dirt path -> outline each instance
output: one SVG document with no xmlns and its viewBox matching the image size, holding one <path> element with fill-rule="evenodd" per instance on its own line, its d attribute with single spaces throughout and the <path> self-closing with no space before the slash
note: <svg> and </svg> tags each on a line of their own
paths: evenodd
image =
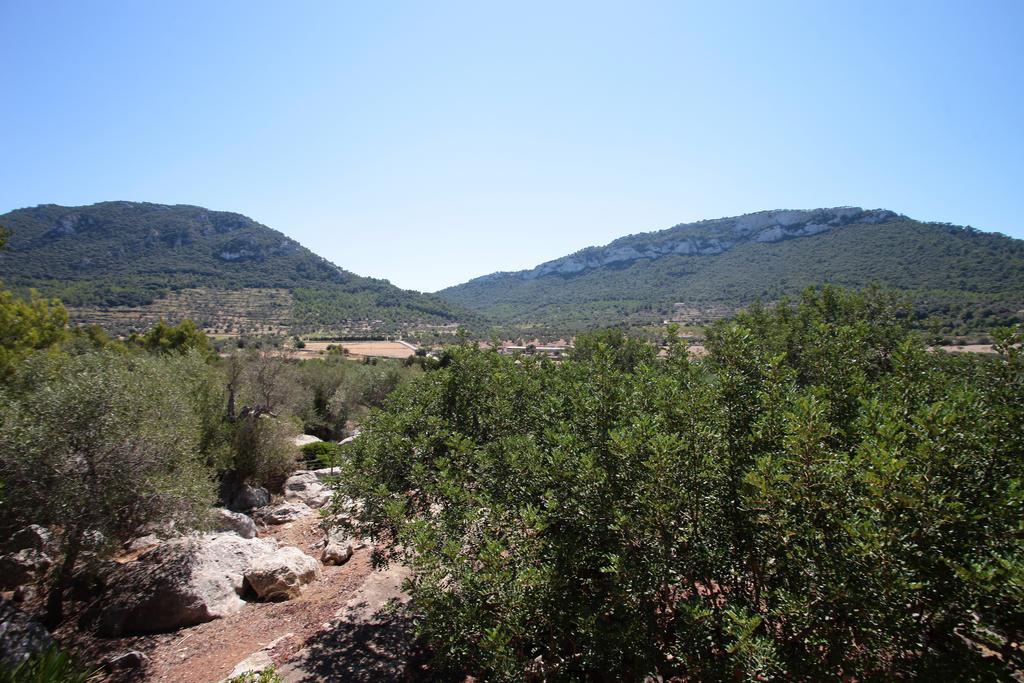
<svg viewBox="0 0 1024 683">
<path fill-rule="evenodd" d="M 278 669 L 284 683 L 316 683 L 334 681 L 406 681 L 410 673 L 407 668 L 413 655 L 411 623 L 403 607 L 409 598 L 402 590 L 402 583 L 409 573 L 405 566 L 392 565 L 385 570 L 371 573 L 345 604 L 338 609 L 331 622 L 306 643 L 305 647 L 290 661 Z"/>
<path fill-rule="evenodd" d="M 157 682 L 210 683 L 222 680 L 245 658 L 276 640 L 282 638 L 269 654 L 277 665 L 295 657 L 315 636 L 326 628 L 373 572 L 369 560 L 370 551 L 364 548 L 357 551 L 344 566 L 324 566 L 320 578 L 308 586 L 299 597 L 289 601 L 272 603 L 250 602 L 237 614 L 166 634 L 114 639 L 102 639 L 69 632 L 63 642 L 85 658 L 97 661 L 108 655 L 134 650 L 144 653 L 150 659 L 143 680 Z M 324 536 L 318 525 L 319 519 L 316 515 L 286 525 L 261 529 L 260 537 L 275 537 L 281 546 L 295 545 L 314 557 L 319 557 L 319 550 L 311 547 Z"/>
</svg>

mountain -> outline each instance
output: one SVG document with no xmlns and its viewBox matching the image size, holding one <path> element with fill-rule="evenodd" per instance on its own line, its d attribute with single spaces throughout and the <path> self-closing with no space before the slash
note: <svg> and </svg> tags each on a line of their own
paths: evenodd
<svg viewBox="0 0 1024 683">
<path fill-rule="evenodd" d="M 824 209 L 766 211 L 735 217 L 681 224 L 665 230 L 626 236 L 601 247 L 590 247 L 525 271 L 493 273 L 438 292 L 446 301 L 473 309 L 507 326 L 573 329 L 624 322 L 642 324 L 669 318 L 698 324 L 758 300 L 770 302 L 823 282 L 858 288 L 876 283 L 903 291 L 914 303 L 922 326 L 935 319 L 946 333 L 960 333 L 1021 321 L 1024 314 L 1024 241 L 947 224 L 919 222 L 891 211 L 841 207 Z"/>
<path fill-rule="evenodd" d="M 320 257 L 283 234 L 239 214 L 188 206 L 117 201 L 77 207 L 46 205 L 12 211 L 0 217 L 0 224 L 11 233 L 7 252 L 0 252 L 0 277 L 10 288 L 35 288 L 66 303 L 76 321 L 99 322 L 116 329 L 140 328 L 160 316 L 172 319 L 191 316 L 206 326 L 231 331 L 295 331 L 326 329 L 352 334 L 394 332 L 419 326 L 442 328 L 472 314 L 435 296 L 400 289 L 386 281 L 355 275 Z"/>
</svg>

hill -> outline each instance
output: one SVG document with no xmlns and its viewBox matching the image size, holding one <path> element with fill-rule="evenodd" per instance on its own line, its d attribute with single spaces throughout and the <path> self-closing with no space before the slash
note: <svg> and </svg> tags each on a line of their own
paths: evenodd
<svg viewBox="0 0 1024 683">
<path fill-rule="evenodd" d="M 61 298 L 79 322 L 100 322 L 115 330 L 143 326 L 161 316 L 166 318 L 193 317 L 208 327 L 245 332 L 326 329 L 354 335 L 393 332 L 419 327 L 447 328 L 469 313 L 435 296 L 400 289 L 383 280 L 362 277 L 342 269 L 279 232 L 239 214 L 188 206 L 116 201 L 78 207 L 47 205 L 17 210 L 0 216 L 0 224 L 11 232 L 7 253 L 0 253 L 0 279 L 13 288 L 36 288 L 46 295 Z"/>
<path fill-rule="evenodd" d="M 1021 321 L 1024 311 L 1024 241 L 949 224 L 923 223 L 889 211 L 843 207 L 800 211 L 771 211 L 678 225 L 665 230 L 626 236 L 601 247 L 590 247 L 525 271 L 493 273 L 438 292 L 447 301 L 473 309 L 507 325 L 541 328 L 555 326 L 577 329 L 623 322 L 643 324 L 668 318 L 696 324 L 725 315 L 756 300 L 771 301 L 797 293 L 806 286 L 827 283 L 858 289 L 874 282 L 903 291 L 914 302 L 920 325 L 937 325 L 944 333 L 963 333 Z"/>
</svg>

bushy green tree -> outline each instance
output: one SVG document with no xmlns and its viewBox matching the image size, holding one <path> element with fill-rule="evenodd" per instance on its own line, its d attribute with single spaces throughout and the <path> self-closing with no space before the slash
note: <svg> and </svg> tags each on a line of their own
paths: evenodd
<svg viewBox="0 0 1024 683">
<path fill-rule="evenodd" d="M 130 340 L 148 351 L 165 354 L 197 352 L 207 360 L 211 360 L 216 355 L 210 345 L 206 334 L 196 326 L 192 320 L 185 320 L 176 325 L 168 325 L 162 319 L 142 335 L 133 335 Z"/>
<path fill-rule="evenodd" d="M 9 291 L 0 287 L 0 381 L 10 378 L 19 362 L 36 351 L 55 347 L 66 339 L 68 335 L 66 328 L 68 318 L 66 309 L 58 301 L 42 298 L 34 291 L 30 292 L 27 299 L 20 298 Z"/>
<path fill-rule="evenodd" d="M 136 535 L 147 525 L 173 520 L 184 528 L 199 521 L 214 498 L 213 470 L 207 465 L 212 454 L 204 452 L 206 397 L 217 395 L 217 379 L 197 354 L 167 358 L 125 356 L 107 351 L 77 355 L 38 355 L 23 362 L 13 382 L 0 395 L 0 476 L 6 483 L 0 518 L 3 533 L 31 524 L 42 524 L 58 530 L 63 554 L 49 591 L 48 620 L 53 625 L 61 620 L 63 593 L 71 579 L 81 552 L 87 548 L 101 553 Z"/>
<path fill-rule="evenodd" d="M 1000 332 L 999 355 L 991 358 L 932 353 L 908 330 L 905 309 L 881 291 L 857 295 L 826 287 L 770 309 L 758 307 L 708 330 L 707 358 L 693 360 L 679 343 L 661 360 L 652 347 L 612 332 L 584 337 L 570 359 L 558 364 L 526 357 L 508 358 L 465 345 L 448 351 L 448 364 L 399 389 L 345 454 L 344 494 L 363 501 L 360 517 L 338 519 L 378 538 L 377 561 L 408 561 L 415 571 L 411 586 L 421 631 L 443 666 L 494 680 L 641 679 L 650 674 L 699 680 L 874 679 L 943 675 L 976 680 L 998 680 L 1008 672 L 965 645 L 965 638 L 988 638 L 1010 666 L 1020 636 L 1024 419 L 1020 333 Z"/>
</svg>

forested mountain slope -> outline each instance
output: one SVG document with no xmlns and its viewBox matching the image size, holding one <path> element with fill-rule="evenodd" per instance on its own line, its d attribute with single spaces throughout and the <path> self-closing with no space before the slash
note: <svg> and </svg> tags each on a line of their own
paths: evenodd
<svg viewBox="0 0 1024 683">
<path fill-rule="evenodd" d="M 461 317 L 458 308 L 435 296 L 400 289 L 386 281 L 359 276 L 335 266 L 283 234 L 239 214 L 183 205 L 167 205 L 118 201 L 78 207 L 47 205 L 13 211 L 0 217 L 0 224 L 11 232 L 8 252 L 0 254 L 0 278 L 14 288 L 31 287 L 99 317 L 105 310 L 129 307 L 144 311 L 153 308 L 172 316 L 176 308 L 198 307 L 183 314 L 212 315 L 206 310 L 238 300 L 241 310 L 273 309 L 272 323 L 295 327 L 337 326 L 343 321 L 356 321 L 383 329 L 415 322 L 446 324 Z M 263 322 L 258 313 L 253 323 Z"/>
<path fill-rule="evenodd" d="M 626 236 L 603 247 L 591 247 L 526 271 L 490 274 L 438 292 L 440 296 L 509 324 L 530 325 L 563 324 L 584 327 L 625 321 L 643 322 L 673 317 L 698 321 L 719 316 L 756 300 L 773 301 L 814 284 L 831 283 L 854 288 L 876 283 L 906 292 L 922 321 L 934 315 L 950 333 L 1021 321 L 1024 304 L 1024 241 L 949 224 L 923 223 L 889 211 L 843 207 L 802 211 L 771 211 L 680 225 L 662 231 Z"/>
</svg>

